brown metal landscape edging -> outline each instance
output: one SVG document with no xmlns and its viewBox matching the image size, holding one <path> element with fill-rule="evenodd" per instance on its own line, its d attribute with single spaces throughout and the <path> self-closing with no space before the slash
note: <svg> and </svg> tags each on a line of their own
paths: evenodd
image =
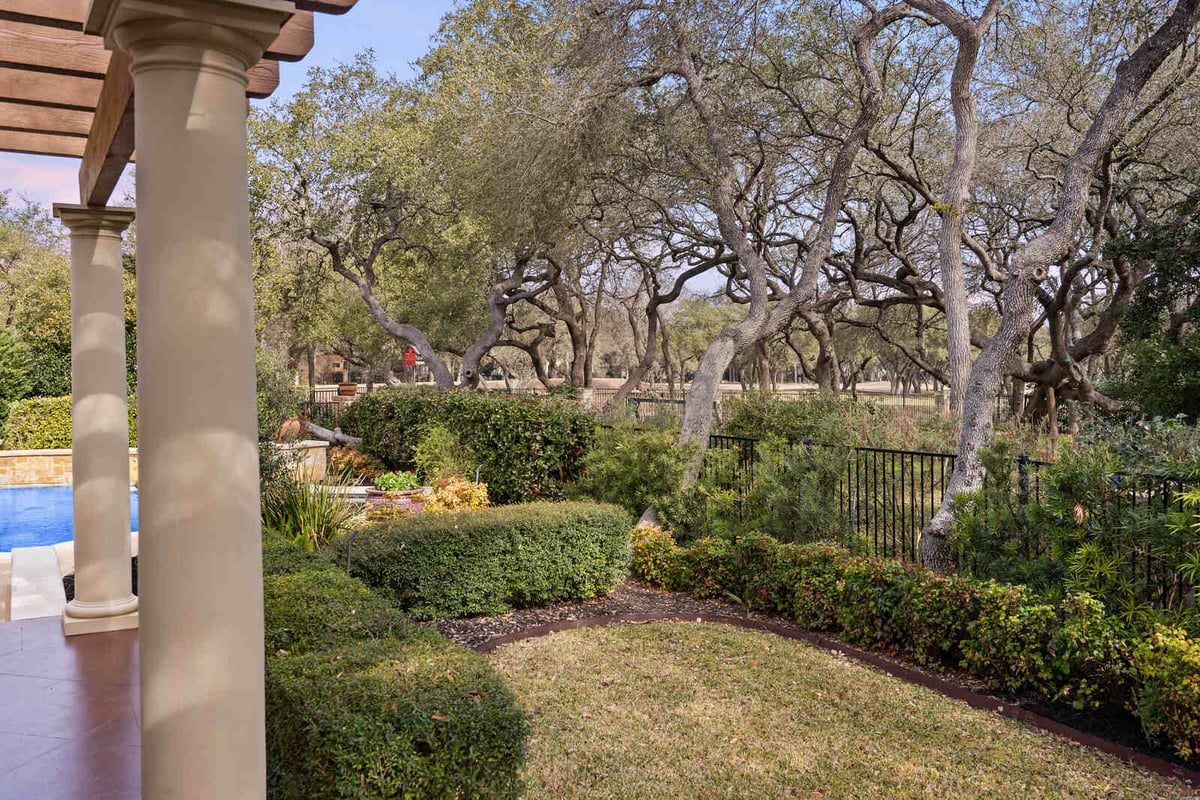
<svg viewBox="0 0 1200 800">
<path fill-rule="evenodd" d="M 1181 780 L 1200 787 L 1200 771 L 1181 766 L 1077 729 L 938 677 L 899 664 L 880 656 L 822 635 L 771 622 L 723 615 L 666 613 L 662 614 L 628 614 L 572 619 L 535 626 L 490 639 L 473 648 L 478 652 L 488 653 L 503 645 L 569 630 L 623 624 L 633 624 L 665 621 L 721 624 L 772 633 L 782 637 L 805 642 L 823 649 L 834 651 L 879 669 L 889 675 L 963 702 L 974 708 L 990 711 L 1096 749 L 1137 765 L 1151 772 Z"/>
</svg>

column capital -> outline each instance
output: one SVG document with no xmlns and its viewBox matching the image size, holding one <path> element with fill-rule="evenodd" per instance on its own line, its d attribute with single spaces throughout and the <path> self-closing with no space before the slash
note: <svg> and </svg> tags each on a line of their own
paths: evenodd
<svg viewBox="0 0 1200 800">
<path fill-rule="evenodd" d="M 131 208 L 107 207 L 99 207 L 71 204 L 53 204 L 53 214 L 72 232 L 105 232 L 120 236 L 135 219 L 135 210 Z"/>
<path fill-rule="evenodd" d="M 141 44 L 166 45 L 188 45 L 214 49 L 236 56 L 247 69 L 257 62 L 265 50 L 277 37 L 283 25 L 295 12 L 295 4 L 288 0 L 127 0 L 91 0 L 84 28 L 86 33 L 104 36 L 108 49 L 118 46 L 136 56 L 133 51 Z"/>
</svg>

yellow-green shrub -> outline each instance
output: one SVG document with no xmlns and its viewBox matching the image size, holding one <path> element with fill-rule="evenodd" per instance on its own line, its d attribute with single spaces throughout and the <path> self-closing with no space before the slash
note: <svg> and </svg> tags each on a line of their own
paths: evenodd
<svg viewBox="0 0 1200 800">
<path fill-rule="evenodd" d="M 1133 657 L 1135 679 L 1134 704 L 1146 736 L 1154 741 L 1166 741 L 1183 757 L 1193 759 L 1200 754 L 1200 642 L 1189 637 L 1181 628 L 1159 627 L 1147 638 L 1137 643 Z"/>
<path fill-rule="evenodd" d="M 72 445 L 72 417 L 71 396 L 39 397 L 23 400 L 10 404 L 2 438 L 6 450 L 70 449 Z M 137 447 L 137 416 L 136 399 L 130 397 L 128 409 L 130 447 Z"/>
</svg>

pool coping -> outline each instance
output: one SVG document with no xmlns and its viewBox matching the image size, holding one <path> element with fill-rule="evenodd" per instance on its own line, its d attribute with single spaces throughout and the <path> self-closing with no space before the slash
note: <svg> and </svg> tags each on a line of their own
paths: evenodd
<svg viewBox="0 0 1200 800">
<path fill-rule="evenodd" d="M 696 613 L 652 613 L 648 614 L 624 614 L 563 620 L 527 628 L 493 638 L 474 647 L 475 651 L 486 654 L 503 645 L 576 629 L 625 624 L 642 624 L 656 622 L 675 622 L 720 624 L 773 634 L 838 653 L 906 682 L 932 690 L 948 698 L 963 702 L 974 708 L 993 712 L 1130 762 L 1150 772 L 1179 780 L 1194 787 L 1200 785 L 1200 770 L 1188 768 L 1080 730 L 934 675 L 904 665 L 821 634 L 777 623 L 727 615 Z"/>
</svg>

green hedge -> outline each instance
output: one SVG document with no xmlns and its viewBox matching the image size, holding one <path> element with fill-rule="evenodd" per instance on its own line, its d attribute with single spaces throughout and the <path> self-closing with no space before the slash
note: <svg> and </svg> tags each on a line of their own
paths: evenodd
<svg viewBox="0 0 1200 800">
<path fill-rule="evenodd" d="M 13 403 L 9 406 L 7 419 L 1 437 L 4 448 L 12 450 L 69 449 L 72 445 L 72 419 L 71 396 L 57 397 L 35 397 Z M 136 398 L 130 397 L 128 409 L 130 447 L 137 447 L 137 415 Z"/>
<path fill-rule="evenodd" d="M 331 798 L 354 797 L 456 800 L 460 798 L 515 799 L 522 793 L 519 773 L 530 728 L 512 695 L 482 657 L 454 645 L 435 631 L 415 626 L 386 599 L 325 560 L 268 534 L 264 543 L 264 585 L 268 774 L 269 795 L 274 798 Z"/>
<path fill-rule="evenodd" d="M 654 528 L 633 531 L 633 574 L 657 586 L 707 597 L 738 597 L 748 608 L 786 615 L 804 628 L 832 632 L 848 642 L 881 651 L 901 654 L 927 666 L 966 671 L 1000 690 L 1035 693 L 1080 707 L 1109 706 L 1135 712 L 1149 740 L 1167 742 L 1185 759 L 1200 755 L 1200 644 L 1178 629 L 1161 627 L 1148 638 L 1139 638 L 1088 595 L 1070 595 L 1054 603 L 1021 587 L 957 576 L 944 576 L 891 560 L 853 556 L 846 550 L 827 544 L 785 544 L 762 534 L 731 538 L 706 538 L 681 548 L 668 533 Z"/>
<path fill-rule="evenodd" d="M 610 505 L 587 503 L 537 503 L 446 514 L 424 514 L 374 526 L 356 534 L 351 551 L 350 573 L 392 593 L 397 603 L 415 617 L 426 618 L 497 614 L 520 608 L 565 600 L 589 598 L 612 590 L 626 575 L 629 558 L 628 529 L 631 520 L 624 510 Z M 334 547 L 344 553 L 347 545 L 343 540 Z"/>
<path fill-rule="evenodd" d="M 383 460 L 390 469 L 411 470 L 416 466 L 414 456 L 418 444 L 429 429 L 441 426 L 457 435 L 471 465 L 480 469 L 481 480 L 487 484 L 492 502 L 502 504 L 563 498 L 567 485 L 579 475 L 582 459 L 594 436 L 594 421 L 568 402 L 546 398 L 520 398 L 479 392 L 397 388 L 376 391 L 359 399 L 349 407 L 339 424 L 345 432 L 364 438 L 363 450 Z"/>
</svg>

